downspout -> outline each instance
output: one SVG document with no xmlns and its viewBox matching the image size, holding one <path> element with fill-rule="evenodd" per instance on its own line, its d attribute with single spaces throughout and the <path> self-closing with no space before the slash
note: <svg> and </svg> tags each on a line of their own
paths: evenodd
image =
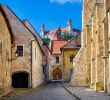
<svg viewBox="0 0 110 100">
<path fill-rule="evenodd" d="M 32 89 L 32 82 L 33 84 L 32 80 L 33 70 L 32 72 L 33 68 L 33 63 L 32 65 L 33 59 L 33 54 L 32 56 L 33 52 L 32 50 L 34 49 L 32 49 L 33 43 L 35 40 L 31 40 L 31 54 L 30 52 L 31 56 L 31 86 L 30 86 Z"/>
</svg>

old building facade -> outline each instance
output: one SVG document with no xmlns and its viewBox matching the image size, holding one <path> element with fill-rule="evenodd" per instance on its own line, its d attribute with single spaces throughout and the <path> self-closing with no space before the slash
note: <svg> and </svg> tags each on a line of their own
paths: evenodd
<svg viewBox="0 0 110 100">
<path fill-rule="evenodd" d="M 43 69 L 45 76 L 45 83 L 48 83 L 50 79 L 49 80 L 49 76 L 50 70 L 49 72 L 50 63 L 51 59 L 50 61 L 51 56 L 51 52 L 48 46 L 44 43 L 42 48 L 43 48 L 44 53 L 43 60 Z"/>
<path fill-rule="evenodd" d="M 12 75 L 11 76 L 12 82 L 12 86 L 15 88 L 25 88 L 30 87 L 34 88 L 38 86 L 43 83 L 44 79 L 44 76 L 42 64 L 42 60 L 43 54 L 44 54 L 41 46 L 36 35 L 32 32 L 30 28 L 23 23 L 22 22 L 11 10 L 11 9 L 6 6 L 2 6 L 3 10 L 6 15 L 8 20 L 9 20 L 10 25 L 15 39 L 15 47 L 12 53 L 13 56 L 13 54 L 16 50 L 18 55 L 17 58 L 14 60 L 13 60 L 11 68 Z"/>
<path fill-rule="evenodd" d="M 73 85 L 77 85 L 82 86 L 80 85 L 87 86 L 88 86 L 95 89 L 97 91 L 102 91 L 109 92 L 110 90 L 110 74 L 109 53 L 109 21 L 109 15 L 110 1 L 108 0 L 93 0 L 95 1 L 89 0 L 83 0 L 83 18 L 82 35 L 82 46 L 78 54 L 75 58 L 74 63 L 74 68 L 76 72 L 73 81 Z M 82 75 L 82 77 L 78 77 L 81 75 Z"/>
<path fill-rule="evenodd" d="M 63 72 L 62 59 L 62 55 L 60 49 L 62 47 L 67 44 L 67 41 L 58 40 L 54 40 L 52 41 L 51 50 L 51 56 L 50 61 L 49 74 L 49 79 L 52 80 L 62 80 L 63 76 Z"/>
<path fill-rule="evenodd" d="M 63 79 L 66 81 L 70 81 L 72 77 L 72 75 L 74 72 L 74 70 L 72 66 L 73 62 L 73 60 L 78 52 L 81 46 L 81 34 L 79 34 L 76 36 L 65 45 L 62 47 L 61 48 L 62 56 L 62 60 L 63 64 L 62 62 L 63 70 L 63 77 L 64 75 Z"/>
</svg>

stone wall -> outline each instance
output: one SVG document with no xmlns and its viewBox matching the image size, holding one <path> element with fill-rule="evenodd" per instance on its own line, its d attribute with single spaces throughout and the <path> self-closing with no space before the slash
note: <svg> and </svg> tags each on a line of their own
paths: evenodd
<svg viewBox="0 0 110 100">
<path fill-rule="evenodd" d="M 78 75 L 82 74 L 81 73 L 80 70 L 82 69 L 78 67 L 81 66 L 79 65 L 84 66 L 82 67 L 87 69 L 85 71 L 86 75 L 86 85 L 96 90 L 97 91 L 102 91 L 109 92 L 110 88 L 110 69 L 108 50 L 109 52 L 109 29 L 110 31 L 109 23 L 110 17 L 109 13 L 110 1 L 108 0 L 99 0 L 99 2 L 95 1 L 95 0 L 93 1 L 83 0 L 83 14 L 82 39 L 82 47 L 80 51 L 76 57 L 74 61 L 74 65 L 76 69 L 75 75 L 77 75 L 75 78 L 73 76 L 73 85 L 75 82 L 78 83 L 74 85 L 80 84 L 84 82 L 82 80 L 79 82 L 78 82 L 75 81 L 79 78 L 80 79 Z M 82 63 L 82 59 L 81 56 L 83 57 L 84 63 Z M 84 78 L 84 76 L 80 76 L 83 78 Z M 75 62 L 79 62 L 78 64 Z"/>
<path fill-rule="evenodd" d="M 86 81 L 86 77 L 87 73 L 86 75 L 86 69 L 84 55 L 85 57 L 84 53 L 85 55 L 84 50 L 82 47 L 76 56 L 73 62 L 73 71 L 74 69 L 73 77 L 71 81 L 72 85 L 75 86 L 87 86 Z"/>
<path fill-rule="evenodd" d="M 7 23 L 2 13 L 1 12 L 0 10 L 0 90 L 1 88 L 7 91 L 9 91 L 11 87 L 11 60 L 10 62 L 11 58 L 11 34 L 10 36 L 11 32 L 10 34 L 9 30 L 7 26 Z"/>
</svg>

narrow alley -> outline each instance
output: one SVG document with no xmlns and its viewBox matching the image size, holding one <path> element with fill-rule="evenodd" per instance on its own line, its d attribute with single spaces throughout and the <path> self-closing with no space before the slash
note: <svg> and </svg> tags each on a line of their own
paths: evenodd
<svg viewBox="0 0 110 100">
<path fill-rule="evenodd" d="M 77 98 L 72 95 L 66 90 L 64 88 L 62 85 L 62 83 L 52 83 L 45 86 L 42 86 L 42 87 L 32 90 L 28 91 L 30 92 L 22 93 L 20 93 L 22 94 L 18 93 L 18 95 L 14 96 L 16 95 L 13 93 L 10 94 L 1 98 L 0 99 L 1 100 L 79 100 Z M 22 91 L 18 91 L 20 92 Z"/>
<path fill-rule="evenodd" d="M 1 0 L 0 3 L 0 100 L 110 100 L 110 0 L 27 0 L 11 0 L 11 2 L 8 0 Z"/>
<path fill-rule="evenodd" d="M 33 89 L 28 89 L 30 88 L 26 89 L 27 88 L 21 89 L 14 89 L 13 91 L 6 95 L 0 98 L 0 100 L 110 100 L 110 95 L 103 92 L 97 92 L 97 93 L 92 89 L 90 89 L 86 87 L 73 87 L 69 84 L 71 83 L 64 83 L 62 86 L 62 83 L 57 81 L 57 82 L 55 81 L 53 82 L 52 82 L 46 85 L 43 85 L 37 88 Z"/>
</svg>

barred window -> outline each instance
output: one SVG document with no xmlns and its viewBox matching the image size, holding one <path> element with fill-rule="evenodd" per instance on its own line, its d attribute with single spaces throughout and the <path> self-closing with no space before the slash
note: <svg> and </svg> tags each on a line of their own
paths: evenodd
<svg viewBox="0 0 110 100">
<path fill-rule="evenodd" d="M 23 46 L 17 46 L 18 57 L 23 57 Z"/>
</svg>

